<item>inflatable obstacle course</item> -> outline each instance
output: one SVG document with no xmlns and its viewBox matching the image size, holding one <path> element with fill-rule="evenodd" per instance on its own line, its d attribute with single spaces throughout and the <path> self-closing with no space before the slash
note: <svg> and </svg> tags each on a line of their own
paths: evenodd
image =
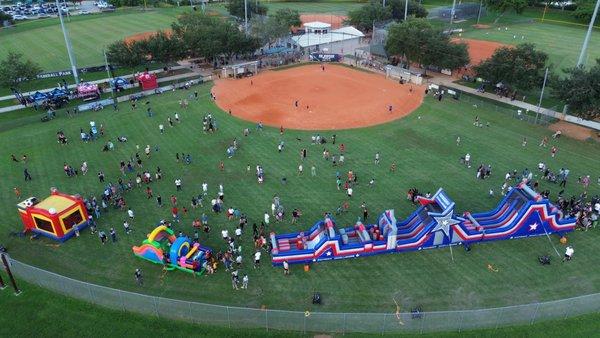
<svg viewBox="0 0 600 338">
<path fill-rule="evenodd" d="M 455 204 L 441 188 L 430 198 L 419 197 L 419 207 L 403 221 L 397 221 L 393 210 L 386 210 L 378 219 L 377 224 L 365 225 L 359 221 L 353 226 L 336 230 L 334 219 L 329 215 L 323 220 L 317 222 L 306 232 L 283 234 L 278 235 L 271 233 L 270 238 L 272 246 L 272 262 L 274 266 L 282 265 L 285 260 L 290 264 L 315 262 L 360 257 L 388 253 L 412 251 L 488 241 L 504 240 L 546 235 L 555 233 L 561 236 L 565 233 L 573 230 L 575 226 L 575 218 L 565 218 L 557 207 L 548 200 L 544 199 L 527 185 L 523 183 L 511 189 L 495 209 L 482 213 L 474 213 L 466 212 L 461 215 L 454 214 Z"/>
</svg>

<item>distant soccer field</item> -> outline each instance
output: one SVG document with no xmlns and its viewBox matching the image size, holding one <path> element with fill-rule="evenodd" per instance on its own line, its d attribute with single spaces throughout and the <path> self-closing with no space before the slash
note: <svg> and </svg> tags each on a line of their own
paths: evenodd
<svg viewBox="0 0 600 338">
<path fill-rule="evenodd" d="M 103 49 L 112 42 L 132 34 L 166 28 L 175 20 L 176 14 L 182 11 L 182 9 L 159 9 L 146 12 L 141 12 L 137 10 L 129 10 L 112 14 L 93 15 L 81 17 L 73 17 L 70 22 L 66 20 L 66 26 L 70 35 L 78 66 L 92 66 L 104 64 Z M 45 21 L 30 21 L 19 24 L 16 28 L 0 30 L 0 59 L 4 57 L 9 51 L 16 51 L 24 54 L 39 64 L 46 71 L 70 69 L 70 67 L 64 39 L 58 19 L 49 19 Z"/>
</svg>

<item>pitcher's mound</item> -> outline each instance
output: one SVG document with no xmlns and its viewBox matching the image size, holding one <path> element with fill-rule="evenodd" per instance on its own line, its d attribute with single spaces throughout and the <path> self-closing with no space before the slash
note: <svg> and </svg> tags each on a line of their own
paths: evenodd
<svg viewBox="0 0 600 338">
<path fill-rule="evenodd" d="M 240 118 L 272 126 L 306 130 L 324 130 L 357 128 L 385 123 L 405 116 L 420 106 L 424 96 L 424 87 L 410 84 L 401 85 L 396 81 L 389 80 L 382 75 L 361 71 L 338 65 L 326 64 L 324 71 L 318 63 L 276 71 L 264 71 L 257 76 L 240 79 L 225 79 L 217 80 L 213 89 L 219 107 Z"/>
</svg>

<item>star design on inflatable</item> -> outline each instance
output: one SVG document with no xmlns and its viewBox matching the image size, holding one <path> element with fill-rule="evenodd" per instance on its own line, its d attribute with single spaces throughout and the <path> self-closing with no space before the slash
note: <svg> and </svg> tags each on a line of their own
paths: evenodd
<svg viewBox="0 0 600 338">
<path fill-rule="evenodd" d="M 537 230 L 538 225 L 537 222 L 532 224 L 531 223 L 529 231 L 533 231 Z"/>
<path fill-rule="evenodd" d="M 460 222 L 460 221 L 452 218 L 453 216 L 453 210 L 451 209 L 445 214 L 439 217 L 433 217 L 437 223 L 432 232 L 435 232 L 441 230 L 449 239 L 450 227 L 450 226 L 461 223 Z"/>
<path fill-rule="evenodd" d="M 331 256 L 332 253 L 329 251 L 325 254 L 328 256 Z"/>
</svg>

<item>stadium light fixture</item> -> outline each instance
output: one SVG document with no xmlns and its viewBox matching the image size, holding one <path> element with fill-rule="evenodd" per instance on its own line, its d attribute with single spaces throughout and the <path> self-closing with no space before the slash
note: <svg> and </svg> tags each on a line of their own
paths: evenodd
<svg viewBox="0 0 600 338">
<path fill-rule="evenodd" d="M 59 0 L 56 0 L 56 4 L 58 9 L 59 18 L 66 46 L 69 59 L 71 65 L 72 73 L 76 85 L 79 84 L 79 79 L 77 70 L 75 57 L 72 48 L 70 40 L 64 22 L 62 13 L 62 9 L 60 5 Z"/>
<path fill-rule="evenodd" d="M 583 44 L 578 61 L 577 66 L 578 67 L 582 67 L 585 63 L 585 59 L 589 42 L 594 25 L 598 12 L 600 5 L 600 0 L 597 0 L 588 28 Z"/>
</svg>

